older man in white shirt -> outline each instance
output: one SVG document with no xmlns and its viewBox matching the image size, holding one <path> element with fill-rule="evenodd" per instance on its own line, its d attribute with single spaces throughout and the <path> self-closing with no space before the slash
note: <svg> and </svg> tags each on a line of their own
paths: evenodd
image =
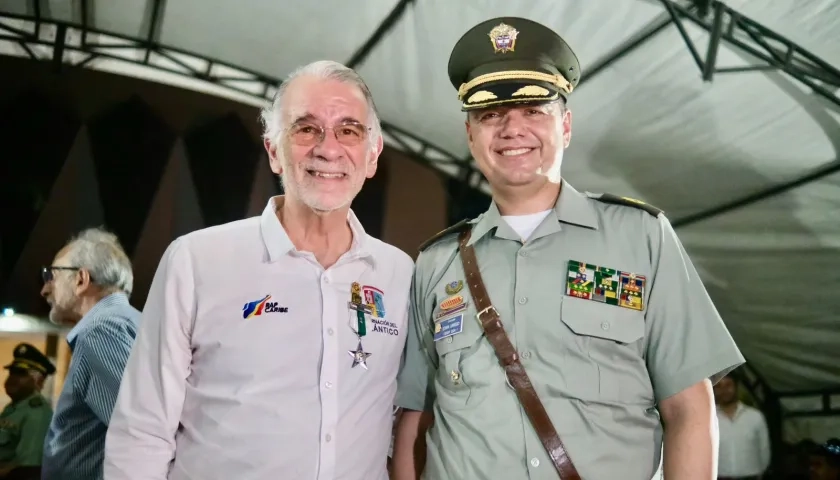
<svg viewBox="0 0 840 480">
<path fill-rule="evenodd" d="M 739 400 L 737 383 L 734 377 L 730 374 L 720 380 L 713 388 L 717 407 L 717 419 L 719 427 L 719 443 L 718 480 L 759 480 L 770 465 L 771 453 L 768 430 L 765 418 L 759 410 L 744 404 Z"/>
<path fill-rule="evenodd" d="M 385 480 L 396 378 L 406 334 L 408 294 L 414 264 L 407 254 L 366 234 L 349 206 L 367 178 L 373 177 L 384 142 L 369 89 L 355 72 L 334 62 L 317 62 L 293 72 L 264 116 L 265 142 L 273 172 L 282 176 L 286 195 L 272 198 L 261 216 L 190 233 L 174 241 L 164 254 L 149 294 L 135 348 L 130 357 L 106 439 L 105 477 L 109 480 L 319 479 Z"/>
</svg>

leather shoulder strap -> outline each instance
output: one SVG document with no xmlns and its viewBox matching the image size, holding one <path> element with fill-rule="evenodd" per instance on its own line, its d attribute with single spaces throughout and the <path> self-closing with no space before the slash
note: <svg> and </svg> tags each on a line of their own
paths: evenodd
<svg viewBox="0 0 840 480">
<path fill-rule="evenodd" d="M 470 228 L 469 219 L 464 219 L 459 222 L 439 232 L 428 239 L 421 244 L 417 249 L 421 252 L 423 251 L 438 241 L 450 234 L 460 232 Z"/>
<path fill-rule="evenodd" d="M 522 406 L 546 451 L 551 459 L 562 480 L 581 480 L 579 475 L 564 447 L 520 360 L 517 352 L 506 333 L 500 317 L 490 300 L 480 273 L 474 248 L 467 245 L 471 233 L 469 227 L 459 233 L 459 249 L 467 284 L 477 310 L 477 318 L 488 340 L 492 345 L 498 358 L 506 373 L 509 382 L 514 388 Z"/>
</svg>

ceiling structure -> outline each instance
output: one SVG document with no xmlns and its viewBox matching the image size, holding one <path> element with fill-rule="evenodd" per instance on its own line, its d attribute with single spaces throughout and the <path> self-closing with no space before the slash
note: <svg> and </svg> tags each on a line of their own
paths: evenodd
<svg viewBox="0 0 840 480">
<path fill-rule="evenodd" d="M 57 69 L 73 64 L 171 84 L 262 106 L 282 79 L 296 67 L 318 59 L 334 59 L 357 69 L 369 84 L 383 120 L 386 142 L 471 188 L 488 191 L 468 152 L 456 93 L 445 74 L 449 52 L 458 38 L 470 27 L 493 16 L 522 16 L 545 23 L 566 38 L 582 62 L 583 78 L 569 102 L 574 116 L 573 140 L 564 161 L 564 177 L 579 189 L 609 192 L 643 199 L 665 210 L 702 275 L 722 315 L 750 363 L 756 383 L 777 393 L 801 393 L 824 414 L 840 412 L 840 185 L 840 0 L 728 0 L 724 2 L 659 0 L 511 1 L 389 0 L 296 2 L 293 9 L 271 0 L 232 2 L 225 0 L 0 0 L 0 53 L 54 62 Z"/>
</svg>

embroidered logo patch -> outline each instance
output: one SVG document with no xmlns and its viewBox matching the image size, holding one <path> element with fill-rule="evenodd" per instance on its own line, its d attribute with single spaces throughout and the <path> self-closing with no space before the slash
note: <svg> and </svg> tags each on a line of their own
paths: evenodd
<svg viewBox="0 0 840 480">
<path fill-rule="evenodd" d="M 253 317 L 262 315 L 264 313 L 288 313 L 288 307 L 280 306 L 278 302 L 269 302 L 271 295 L 267 295 L 261 299 L 249 302 L 244 305 L 242 310 L 244 319 L 248 319 Z"/>
<path fill-rule="evenodd" d="M 646 277 L 644 276 L 577 261 L 570 259 L 567 272 L 566 295 L 622 307 L 640 311 L 644 308 L 643 301 L 646 283 Z"/>
</svg>

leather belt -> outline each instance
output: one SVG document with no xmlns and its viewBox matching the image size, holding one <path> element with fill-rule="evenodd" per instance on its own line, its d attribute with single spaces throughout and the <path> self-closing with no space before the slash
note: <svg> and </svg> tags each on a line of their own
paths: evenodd
<svg viewBox="0 0 840 480">
<path fill-rule="evenodd" d="M 483 329 L 486 337 L 493 347 L 510 383 L 513 387 L 525 412 L 562 480 L 581 480 L 579 475 L 564 447 L 520 360 L 517 352 L 506 333 L 500 317 L 490 300 L 480 273 L 474 248 L 467 245 L 472 230 L 468 229 L 459 234 L 459 251 L 468 286 L 478 312 L 477 318 Z"/>
</svg>

